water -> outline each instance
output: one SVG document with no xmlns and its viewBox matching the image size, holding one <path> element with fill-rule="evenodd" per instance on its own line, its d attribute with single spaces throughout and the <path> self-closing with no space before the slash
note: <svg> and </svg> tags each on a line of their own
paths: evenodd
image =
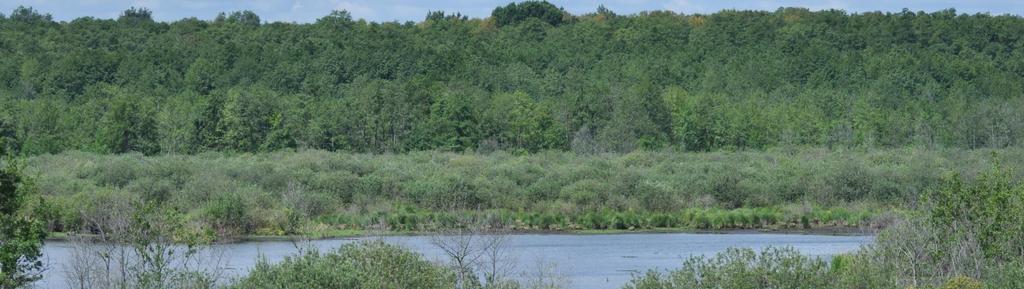
<svg viewBox="0 0 1024 289">
<path fill-rule="evenodd" d="M 685 258 L 696 255 L 712 255 L 731 247 L 744 247 L 758 250 L 770 246 L 791 246 L 805 254 L 826 258 L 838 254 L 853 251 L 873 241 L 872 236 L 837 236 L 782 234 L 695 234 L 674 233 L 668 234 L 553 235 L 533 234 L 508 236 L 508 253 L 513 259 L 507 262 L 513 266 L 512 275 L 518 279 L 529 279 L 541 271 L 554 273 L 573 288 L 619 288 L 628 282 L 633 274 L 652 269 L 665 270 L 679 267 Z M 241 277 L 252 268 L 260 255 L 272 262 L 280 261 L 286 256 L 295 254 L 298 250 L 295 243 L 286 241 L 267 241 L 217 245 L 213 250 L 220 257 L 229 279 Z M 64 242 L 47 242 L 44 248 L 44 259 L 50 269 L 37 284 L 40 288 L 67 288 L 64 265 L 61 260 L 70 260 L 73 250 L 72 244 Z M 441 251 L 432 244 L 428 236 L 394 236 L 384 238 L 387 242 L 403 246 L 421 253 L 428 259 L 438 261 L 445 260 Z M 312 241 L 308 244 L 319 248 L 321 252 L 331 250 L 347 243 L 356 242 L 367 238 L 350 238 Z"/>
</svg>

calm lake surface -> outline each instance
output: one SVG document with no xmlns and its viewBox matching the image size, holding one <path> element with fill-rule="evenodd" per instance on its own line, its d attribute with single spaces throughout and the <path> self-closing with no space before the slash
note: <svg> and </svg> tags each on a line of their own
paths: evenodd
<svg viewBox="0 0 1024 289">
<path fill-rule="evenodd" d="M 523 280 L 530 279 L 542 271 L 555 273 L 572 288 L 619 288 L 628 282 L 634 273 L 640 273 L 650 269 L 662 270 L 678 268 L 685 258 L 696 255 L 712 255 L 731 247 L 742 247 L 760 249 L 770 246 L 790 246 L 806 254 L 826 258 L 842 253 L 854 251 L 863 245 L 873 242 L 873 236 L 838 236 L 783 234 L 710 234 L 656 233 L 650 234 L 565 235 L 530 234 L 509 236 L 508 254 L 514 267 L 513 277 Z M 252 268 L 261 254 L 273 263 L 298 252 L 296 243 L 285 241 L 266 241 L 218 245 L 213 249 L 230 280 L 242 276 Z M 70 260 L 74 246 L 68 242 L 46 242 L 44 249 L 44 259 L 50 269 L 36 285 L 41 288 L 68 288 L 63 260 Z M 441 251 L 432 245 L 429 236 L 391 236 L 382 238 L 387 242 L 403 246 L 421 253 L 430 260 L 445 260 Z M 319 248 L 321 252 L 334 249 L 344 244 L 375 238 L 368 237 L 311 241 L 306 244 Z"/>
</svg>

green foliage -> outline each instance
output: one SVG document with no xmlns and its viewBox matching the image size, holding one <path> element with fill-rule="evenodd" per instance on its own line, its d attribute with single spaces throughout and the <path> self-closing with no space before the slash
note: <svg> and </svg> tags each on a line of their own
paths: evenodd
<svg viewBox="0 0 1024 289">
<path fill-rule="evenodd" d="M 503 7 L 498 7 L 493 11 L 491 16 L 499 27 L 502 26 L 513 25 L 521 23 L 527 19 L 534 18 L 553 26 L 559 25 L 565 21 L 566 12 L 552 4 L 546 1 L 525 1 L 518 3 L 511 3 Z"/>
<path fill-rule="evenodd" d="M 146 8 L 138 8 L 132 7 L 127 10 L 123 11 L 118 20 L 120 22 L 124 22 L 135 25 L 148 22 L 152 22 L 152 11 Z"/>
<path fill-rule="evenodd" d="M 20 164 L 14 160 L 6 160 L 6 164 L 0 168 L 0 288 L 19 288 L 26 287 L 41 277 L 43 264 L 41 259 L 43 239 L 46 235 L 44 224 L 35 218 L 26 216 L 25 208 L 29 203 L 29 198 L 36 197 L 34 193 L 35 187 L 22 174 Z"/>
<path fill-rule="evenodd" d="M 133 279 L 130 284 L 121 284 L 126 287 L 141 288 L 212 288 L 215 281 L 215 276 L 210 275 L 200 269 L 181 268 L 177 262 L 187 262 L 192 258 L 197 258 L 200 245 L 209 241 L 202 233 L 188 228 L 182 215 L 173 210 L 160 207 L 153 203 L 136 204 L 129 221 L 129 227 L 118 233 L 123 237 L 105 241 L 125 244 L 131 247 L 136 261 L 131 268 L 127 268 L 131 273 Z"/>
<path fill-rule="evenodd" d="M 52 21 L 52 16 L 48 14 L 42 14 L 30 7 L 19 6 L 18 8 L 14 9 L 8 17 L 8 19 L 24 23 L 35 24 L 39 24 L 43 22 L 48 22 Z"/>
<path fill-rule="evenodd" d="M 960 276 L 954 278 L 950 280 L 941 287 L 941 289 L 980 289 L 984 288 L 984 284 L 977 280 L 968 277 Z"/>
<path fill-rule="evenodd" d="M 920 210 L 906 215 L 878 235 L 875 244 L 865 248 L 852 257 L 853 263 L 861 263 L 864 269 L 844 264 L 842 281 L 853 288 L 873 288 L 867 285 L 901 288 L 909 286 L 923 288 L 1015 288 L 1020 286 L 1021 266 L 1024 256 L 1020 250 L 1024 234 L 1019 217 L 1021 208 L 1019 199 L 1024 195 L 1019 179 L 1013 177 L 1011 172 L 1000 165 L 1004 158 L 994 158 L 997 163 L 975 177 L 970 178 L 955 174 L 948 176 L 941 187 L 926 194 Z"/>
<path fill-rule="evenodd" d="M 250 231 L 248 224 L 248 216 L 249 210 L 247 210 L 245 201 L 237 194 L 228 193 L 215 196 L 213 200 L 205 207 L 204 214 L 207 223 L 220 234 L 230 236 Z"/>
<path fill-rule="evenodd" d="M 832 276 L 827 263 L 822 260 L 805 256 L 791 248 L 777 248 L 771 247 L 759 253 L 749 249 L 729 249 L 712 257 L 693 257 L 683 263 L 682 267 L 666 274 L 656 271 L 648 271 L 645 275 L 637 276 L 624 288 L 631 289 L 646 289 L 703 288 L 712 289 L 725 288 L 748 289 L 771 288 L 833 288 Z"/>
<path fill-rule="evenodd" d="M 430 107 L 430 113 L 422 128 L 415 129 L 421 132 L 430 132 L 425 136 L 421 136 L 423 145 L 420 149 L 436 148 L 442 150 L 454 151 L 463 148 L 473 147 L 478 141 L 480 137 L 479 128 L 473 125 L 478 122 L 473 111 L 473 100 L 471 95 L 457 94 L 453 92 L 440 93 Z"/>
<path fill-rule="evenodd" d="M 522 92 L 507 94 L 499 94 L 492 100 L 493 106 L 483 116 L 487 125 L 484 129 L 490 140 L 494 141 L 497 148 L 506 149 L 522 148 L 533 152 L 543 149 L 554 149 L 561 148 L 563 144 L 561 143 L 564 133 L 544 106 L 537 105 L 531 97 Z"/>
<path fill-rule="evenodd" d="M 231 90 L 224 105 L 219 129 L 222 136 L 221 142 L 226 148 L 237 151 L 259 151 L 268 148 L 273 149 L 278 148 L 271 134 L 283 128 L 281 97 L 266 89 L 257 88 L 245 90 Z"/>
<path fill-rule="evenodd" d="M 247 277 L 235 284 L 233 288 L 294 288 L 298 287 L 315 289 L 342 288 L 374 288 L 389 289 L 412 288 L 455 288 L 455 275 L 450 270 L 426 261 L 419 255 L 396 246 L 378 242 L 367 242 L 346 245 L 331 253 L 321 254 L 315 251 L 308 251 L 298 256 L 290 257 L 279 263 L 271 265 L 264 260 L 260 261 Z"/>
<path fill-rule="evenodd" d="M 541 152 L 533 154 L 420 152 L 404 154 L 355 154 L 313 151 L 242 154 L 206 153 L 195 155 L 146 156 L 141 154 L 105 155 L 77 152 L 32 157 L 27 160 L 27 171 L 39 177 L 37 182 L 49 202 L 61 206 L 59 217 L 49 218 L 52 228 L 74 231 L 90 227 L 84 221 L 103 212 L 102 206 L 120 198 L 154 203 L 180 211 L 196 225 L 227 238 L 248 234 L 319 234 L 324 231 L 374 228 L 384 222 L 392 230 L 419 231 L 433 224 L 451 224 L 461 216 L 484 223 L 526 230 L 647 229 L 795 229 L 831 227 L 865 227 L 879 224 L 877 218 L 889 210 L 908 209 L 900 204 L 923 203 L 919 193 L 942 188 L 944 173 L 956 170 L 971 180 L 987 169 L 990 151 L 928 150 L 917 149 L 850 151 L 807 149 L 781 152 L 714 152 L 708 153 L 638 152 L 622 155 L 610 154 L 582 155 L 566 152 Z M 1005 167 L 1024 168 L 1024 155 L 1017 149 L 998 150 Z M 1005 178 L 1020 180 L 1017 169 Z M 846 195 L 845 188 L 858 193 Z"/>
<path fill-rule="evenodd" d="M 966 234 L 975 238 L 987 258 L 1024 258 L 1024 218 L 1015 212 L 1024 211 L 1024 186 L 1018 181 L 1014 181 L 1010 173 L 1001 168 L 997 164 L 993 169 L 979 176 L 977 182 L 967 183 L 958 175 L 949 176 L 943 188 L 930 195 L 929 199 L 933 203 L 928 217 L 933 225 L 944 231 Z"/>
<path fill-rule="evenodd" d="M 220 22 L 224 22 L 232 24 L 236 24 L 246 26 L 259 26 L 261 23 L 260 17 L 251 11 L 246 10 L 242 11 L 231 12 L 230 14 L 220 13 L 214 21 Z"/>
<path fill-rule="evenodd" d="M 149 99 L 129 97 L 126 93 L 113 89 L 111 101 L 101 121 L 101 130 L 99 139 L 109 152 L 114 153 L 140 152 L 146 154 L 154 154 L 160 151 L 160 147 L 154 106 Z"/>
<path fill-rule="evenodd" d="M 16 133 L 11 120 L 7 120 L 4 118 L 0 118 L 0 155 L 11 155 L 20 150 L 18 147 L 20 144 L 16 137 L 15 133 Z"/>
<path fill-rule="evenodd" d="M 721 109 L 721 101 L 715 96 L 700 95 L 696 96 L 690 95 L 680 88 L 668 88 L 664 94 L 665 103 L 670 109 L 674 123 L 672 125 L 674 139 L 681 147 L 688 150 L 705 151 L 722 147 L 726 136 L 722 134 L 729 130 L 721 126 L 726 125 L 725 115 L 715 109 Z"/>
<path fill-rule="evenodd" d="M 335 11 L 311 24 L 265 23 L 251 11 L 225 13 L 210 21 L 191 18 L 172 22 L 154 22 L 151 11 L 132 7 L 115 19 L 82 18 L 61 23 L 30 8 L 18 8 L 0 21 L 0 101 L 0 145 L 7 153 L 31 155 L 76 150 L 96 152 L 195 153 L 210 151 L 254 152 L 299 149 L 383 153 L 425 150 L 461 151 L 512 151 L 570 150 L 585 154 L 670 149 L 697 151 L 764 149 L 810 146 L 836 148 L 999 148 L 1020 146 L 1024 140 L 1024 97 L 1022 17 L 967 15 L 954 12 L 849 13 L 788 8 L 774 11 L 724 11 L 700 16 L 660 11 L 621 16 L 600 7 L 596 13 L 574 16 L 545 1 L 525 1 L 496 8 L 490 18 L 477 19 L 436 11 L 416 25 L 355 21 L 347 11 Z M 849 200 L 868 192 L 854 179 L 839 191 Z"/>
</svg>

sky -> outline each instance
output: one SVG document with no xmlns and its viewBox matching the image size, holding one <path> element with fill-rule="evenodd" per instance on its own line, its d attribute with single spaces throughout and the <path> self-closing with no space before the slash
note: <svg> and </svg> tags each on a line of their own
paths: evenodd
<svg viewBox="0 0 1024 289">
<path fill-rule="evenodd" d="M 470 17 L 487 17 L 496 6 L 508 4 L 512 0 L 438 0 L 432 1 L 398 0 L 161 0 L 0 0 L 0 13 L 8 14 L 18 6 L 32 7 L 43 13 L 50 13 L 57 21 L 68 21 L 80 17 L 115 18 L 124 10 L 130 7 L 144 7 L 153 11 L 153 17 L 159 21 L 173 21 L 189 17 L 212 19 L 220 12 L 252 10 L 266 22 L 277 21 L 307 23 L 329 14 L 333 10 L 348 10 L 355 18 L 378 22 L 389 21 L 421 21 L 429 11 L 459 12 Z M 551 2 L 576 15 L 595 11 L 601 4 L 619 14 L 633 14 L 641 11 L 660 10 L 670 10 L 682 13 L 710 13 L 724 9 L 761 10 L 774 10 L 780 7 L 805 7 L 813 10 L 830 9 L 840 9 L 850 12 L 881 11 L 899 12 L 905 7 L 915 11 L 935 11 L 954 7 L 959 13 L 979 13 L 1024 15 L 1024 0 L 817 0 L 741 0 L 737 1 L 713 0 L 555 0 Z"/>
</svg>

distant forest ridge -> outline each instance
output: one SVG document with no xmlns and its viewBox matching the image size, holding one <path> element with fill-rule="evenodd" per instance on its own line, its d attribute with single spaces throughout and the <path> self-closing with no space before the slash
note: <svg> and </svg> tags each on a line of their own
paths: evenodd
<svg viewBox="0 0 1024 289">
<path fill-rule="evenodd" d="M 223 14 L 210 22 L 191 18 L 169 23 L 152 21 L 150 10 L 131 8 L 116 20 L 85 17 L 62 23 L 28 7 L 0 16 L 0 149 L 4 154 L 30 155 L 75 150 L 103 153 L 140 152 L 150 154 L 214 151 L 253 152 L 298 149 L 385 153 L 431 150 L 480 152 L 562 150 L 586 153 L 665 149 L 700 151 L 773 148 L 786 146 L 999 148 L 1024 145 L 1024 18 L 1017 16 L 965 15 L 953 11 L 848 14 L 842 11 L 783 8 L 773 11 L 727 11 L 690 15 L 659 11 L 620 16 L 602 7 L 592 14 L 572 15 L 547 2 L 522 2 L 496 8 L 488 19 L 431 11 L 421 23 L 377 23 L 355 20 L 346 11 L 335 11 L 311 24 L 263 23 L 257 14 L 246 11 Z"/>
</svg>

